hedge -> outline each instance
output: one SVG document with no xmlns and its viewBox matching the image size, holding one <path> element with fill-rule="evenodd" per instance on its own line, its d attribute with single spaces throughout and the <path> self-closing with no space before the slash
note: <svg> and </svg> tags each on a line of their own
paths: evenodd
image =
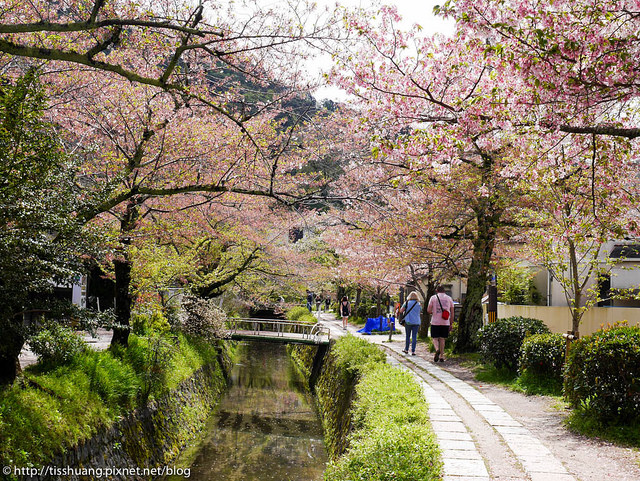
<svg viewBox="0 0 640 481">
<path fill-rule="evenodd" d="M 541 376 L 548 376 L 560 382 L 562 382 L 565 353 L 565 341 L 562 335 L 557 333 L 548 333 L 546 334 L 535 334 L 528 337 L 523 341 L 520 352 L 519 365 L 519 370 L 521 374 L 526 372 Z"/>
<path fill-rule="evenodd" d="M 629 421 L 640 418 L 640 327 L 618 326 L 598 331 L 592 335 L 584 337 L 573 343 L 570 350 L 566 365 L 564 388 L 565 396 L 572 406 L 583 408 L 605 422 L 613 422 L 622 420 Z"/>
<path fill-rule="evenodd" d="M 480 345 L 481 351 L 487 361 L 493 362 L 497 368 L 505 367 L 515 372 L 518 367 L 518 363 L 520 355 L 520 349 L 525 338 L 534 334 L 542 334 L 550 332 L 547 326 L 541 320 L 516 316 L 500 319 L 483 327 L 479 332 Z"/>
</svg>

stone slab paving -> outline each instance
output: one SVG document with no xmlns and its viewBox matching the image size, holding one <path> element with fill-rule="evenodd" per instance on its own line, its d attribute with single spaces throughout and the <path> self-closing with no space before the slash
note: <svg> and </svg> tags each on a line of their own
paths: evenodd
<svg viewBox="0 0 640 481">
<path fill-rule="evenodd" d="M 527 474 L 532 481 L 534 476 L 541 481 L 546 477 L 555 481 L 575 481 L 574 477 L 569 474 L 563 464 L 534 436 L 516 420 L 500 407 L 470 385 L 456 378 L 433 363 L 422 358 L 412 357 L 407 359 L 415 366 L 441 381 L 466 400 L 471 407 L 484 418 L 486 422 L 496 430 L 516 457 Z M 397 354 L 401 354 L 396 346 L 387 346 L 388 349 L 394 350 Z"/>
<path fill-rule="evenodd" d="M 490 477 L 482 457 L 478 451 L 473 439 L 463 422 L 453 409 L 440 394 L 423 379 L 392 356 L 387 355 L 387 363 L 412 373 L 415 377 L 418 383 L 422 386 L 425 397 L 429 405 L 429 411 L 432 418 L 431 424 L 442 452 L 444 481 L 459 481 L 463 478 L 475 481 L 489 481 Z"/>
<path fill-rule="evenodd" d="M 399 344 L 381 344 L 396 356 L 387 355 L 389 363 L 412 372 L 423 388 L 432 416 L 432 425 L 443 455 L 444 471 L 444 481 L 487 481 L 491 479 L 484 461 L 477 448 L 472 436 L 460 418 L 448 403 L 430 384 L 441 382 L 458 395 L 496 431 L 513 454 L 526 474 L 522 479 L 533 481 L 576 481 L 559 460 L 527 429 L 509 415 L 503 408 L 492 401 L 472 386 L 454 376 L 433 363 L 419 356 L 407 356 L 402 353 Z M 346 333 L 332 321 L 331 315 L 326 314 L 321 318 L 327 326 L 332 328 L 332 336 L 338 337 Z M 381 336 L 362 336 L 367 340 L 380 344 L 382 340 Z M 357 335 L 356 329 L 350 326 L 348 332 Z M 396 357 L 403 359 L 404 363 L 399 362 Z"/>
</svg>

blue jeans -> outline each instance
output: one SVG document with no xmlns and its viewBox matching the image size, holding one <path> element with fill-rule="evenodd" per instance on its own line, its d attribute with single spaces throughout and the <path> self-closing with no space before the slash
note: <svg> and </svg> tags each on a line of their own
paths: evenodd
<svg viewBox="0 0 640 481">
<path fill-rule="evenodd" d="M 412 325 L 406 324 L 405 327 L 406 338 L 405 347 L 405 351 L 409 351 L 409 344 L 411 339 L 411 352 L 415 352 L 417 340 L 417 336 L 419 328 L 419 324 L 417 325 Z"/>
</svg>

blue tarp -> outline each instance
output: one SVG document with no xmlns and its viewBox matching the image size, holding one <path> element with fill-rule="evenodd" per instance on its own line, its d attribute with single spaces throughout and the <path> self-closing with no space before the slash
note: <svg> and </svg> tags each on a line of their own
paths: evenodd
<svg viewBox="0 0 640 481">
<path fill-rule="evenodd" d="M 382 317 L 378 317 L 376 318 L 367 318 L 366 322 L 365 327 L 357 331 L 358 332 L 364 334 L 371 334 L 373 330 L 380 331 L 389 331 L 390 329 L 389 322 L 395 323 L 395 317 L 388 318 Z"/>
</svg>

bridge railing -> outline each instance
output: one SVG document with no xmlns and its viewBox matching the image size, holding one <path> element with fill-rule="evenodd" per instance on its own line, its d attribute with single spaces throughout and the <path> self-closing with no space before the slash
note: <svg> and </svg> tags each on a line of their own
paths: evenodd
<svg viewBox="0 0 640 481">
<path fill-rule="evenodd" d="M 318 323 L 314 324 L 298 321 L 271 319 L 243 318 L 228 318 L 227 325 L 230 334 L 241 333 L 249 333 L 256 336 L 268 336 L 300 338 L 313 341 L 317 343 L 330 341 L 330 330 L 326 327 Z"/>
</svg>

